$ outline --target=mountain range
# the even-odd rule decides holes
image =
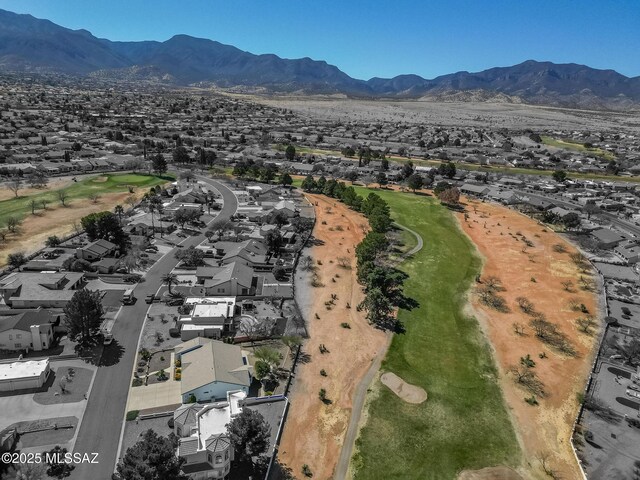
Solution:
[[[32,16],[0,10],[0,72],[53,72],[113,81],[148,81],[180,86],[195,85],[268,93],[339,94],[357,97],[418,99],[433,98],[442,101],[458,101],[462,98],[588,108],[608,108],[623,109],[640,106],[640,77],[627,77],[613,70],[601,70],[575,64],[558,64],[529,60],[514,66],[493,68],[475,73],[459,72],[428,79],[415,75],[401,75],[388,79],[375,77],[368,80],[354,79],[333,65],[308,58],[285,59],[272,54],[257,55],[215,41],[178,34],[166,41],[118,42],[98,38],[85,30],[72,30]]]

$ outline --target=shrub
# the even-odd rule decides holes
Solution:
[[[180,332],[178,328],[170,328],[169,331],[169,335],[174,338],[178,338],[180,336]]]
[[[172,415],[167,422],[168,427],[172,429],[174,428],[174,419]]]
[[[139,378],[134,378],[134,379],[132,382],[132,387],[138,387],[143,385],[143,380]]]
[[[530,397],[528,397],[524,399],[528,404],[534,406],[538,405],[538,402],[535,396],[533,395]]]
[[[342,328],[349,329],[351,328],[349,323],[345,322],[342,322],[341,325]]]
[[[131,421],[135,420],[138,416],[139,412],[139,410],[131,410],[133,411],[128,411],[126,414],[126,421]]]
[[[188,399],[187,403],[196,403],[197,400],[194,394],[191,394]]]
[[[313,475],[308,465],[306,464],[305,463],[302,467],[302,472],[305,477],[311,478]]]
[[[181,372],[176,372],[174,376],[175,380],[176,381],[180,381],[181,379]]]
[[[321,388],[319,392],[319,398],[323,401],[327,400],[326,399],[326,390],[323,388]]]
[[[324,377],[328,376],[327,375],[326,371],[323,369],[320,370],[320,375]]]

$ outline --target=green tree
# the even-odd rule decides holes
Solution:
[[[281,356],[278,350],[270,347],[260,347],[255,350],[254,354],[255,358],[263,361],[273,366],[277,366],[281,360]]]
[[[559,183],[563,182],[567,179],[567,175],[566,171],[562,170],[557,170],[553,172],[552,176],[555,181]]]
[[[259,412],[248,408],[244,408],[241,413],[233,418],[227,426],[227,432],[235,451],[239,456],[241,460],[248,461],[253,457],[262,455],[268,450],[270,442],[270,426]]]
[[[409,162],[404,163],[401,170],[401,174],[402,178],[408,178],[412,175],[414,174],[414,169],[413,164],[411,161],[407,161]]]
[[[378,254],[386,249],[388,245],[388,241],[383,233],[375,232],[369,232],[356,247],[355,252],[357,260],[359,265],[368,262],[373,262],[376,258]]]
[[[88,236],[89,240],[94,241],[98,239],[103,239],[111,242],[118,246],[121,253],[125,253],[131,244],[130,237],[123,229],[118,218],[114,213],[107,211],[103,211],[87,215],[81,219],[82,226]]]
[[[292,185],[293,181],[292,177],[288,173],[284,173],[280,175],[279,183],[282,185],[287,186]]]
[[[359,306],[359,307],[367,311],[366,317],[370,324],[378,325],[382,326],[388,323],[393,311],[393,306],[391,302],[379,288],[372,288],[368,290],[364,299]]]
[[[187,151],[185,147],[181,146],[179,146],[174,149],[172,156],[174,163],[184,164],[185,163],[189,163],[191,160]]]
[[[50,235],[45,241],[45,246],[51,248],[58,247],[61,243],[61,239],[56,235]]]
[[[117,463],[116,472],[113,476],[113,480],[188,480],[190,477],[180,472],[185,460],[175,455],[178,442],[177,438],[173,433],[166,437],[159,435],[151,429],[143,433],[142,438],[135,444],[128,448],[121,462]]]
[[[17,268],[26,263],[27,261],[25,254],[22,252],[15,252],[17,253],[12,253],[8,255],[7,260],[8,265],[13,268]]]
[[[452,162],[449,162],[445,163],[441,163],[438,168],[438,173],[443,176],[447,178],[453,178],[456,174],[456,166]]]
[[[168,168],[167,163],[164,157],[160,152],[152,157],[152,167],[154,172],[158,174],[162,174],[166,173]]]
[[[365,290],[368,291],[377,289],[395,306],[400,306],[406,301],[403,293],[403,287],[404,281],[408,278],[407,274],[397,269],[379,266],[374,266],[369,272],[366,278],[366,286]]]
[[[316,183],[312,175],[307,175],[303,181],[301,185],[301,188],[306,192],[312,192],[316,190]]]
[[[580,227],[581,223],[581,221],[580,216],[576,213],[575,212],[571,212],[563,217],[561,221],[564,226],[569,229],[574,229]]]
[[[48,467],[46,471],[48,476],[60,479],[70,476],[75,467],[73,464],[64,461],[64,457],[68,450],[59,446],[56,446],[48,452],[47,463]]]
[[[254,365],[255,377],[261,381],[267,378],[271,375],[272,370],[270,365],[266,362],[261,360],[257,360]]]
[[[278,230],[270,230],[264,237],[267,246],[270,252],[277,255],[284,242],[284,240],[281,234]]]
[[[196,267],[201,266],[205,264],[204,259],[204,251],[200,249],[197,249],[193,246],[191,246],[186,249],[180,249],[176,251],[174,255],[176,259],[180,260],[184,266],[189,267]]]
[[[64,308],[64,312],[66,316],[65,321],[68,335],[72,340],[77,341],[80,346],[85,347],[95,344],[100,328],[104,312],[101,300],[101,295],[99,291],[92,291],[84,288],[76,291],[71,299]]]
[[[166,284],[168,288],[168,292],[171,296],[173,294],[172,290],[172,286],[176,284],[177,284],[177,275],[170,273],[168,273],[162,276],[162,282]]]
[[[408,177],[407,182],[408,187],[412,189],[414,193],[423,186],[423,179],[421,175],[415,173]]]
[[[289,144],[286,148],[285,152],[285,156],[287,160],[292,161],[295,159],[296,154],[296,150],[294,146]]]

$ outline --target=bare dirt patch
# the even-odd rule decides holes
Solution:
[[[501,313],[481,303],[478,295],[473,295],[472,306],[494,349],[504,394],[525,452],[527,476],[545,478],[541,471],[539,457],[541,453],[549,453],[548,463],[566,479],[582,478],[570,445],[572,428],[579,406],[576,395],[584,390],[594,353],[597,325],[589,335],[579,330],[576,319],[586,315],[569,306],[583,304],[591,315],[598,316],[597,296],[593,291],[580,288],[580,279],[593,281],[592,275],[580,271],[569,257],[577,250],[561,237],[537,222],[519,213],[502,206],[469,200],[467,204],[467,218],[462,214],[457,214],[461,226],[474,242],[485,260],[482,275],[483,280],[493,276],[498,278],[503,288],[496,293],[503,298],[509,311]],[[576,351],[575,357],[560,353],[538,339],[530,325],[532,316],[523,312],[517,301],[518,297],[524,297],[531,302],[536,312],[540,312],[564,334]],[[518,366],[527,354],[536,365],[531,369],[544,384],[545,398],[537,398],[539,405],[531,406],[523,400],[532,394],[518,386],[509,370],[511,366]],[[524,326],[524,334],[515,333],[514,322]],[[561,254],[553,247],[557,244],[563,244],[567,252]],[[573,282],[569,292],[563,286],[563,282]],[[528,247],[522,236],[531,243]]]
[[[350,417],[355,389],[376,355],[386,344],[386,334],[369,325],[362,312],[357,312],[356,306],[364,298],[360,286],[356,280],[354,248],[364,236],[365,218],[335,200],[323,196],[307,194],[307,198],[314,205],[317,218],[313,236],[323,244],[312,247],[311,253],[317,266],[321,287],[311,287],[308,282],[298,282],[295,287],[302,295],[310,298],[308,321],[309,338],[303,350],[310,355],[309,362],[299,365],[291,398],[291,405],[279,450],[280,461],[290,467],[298,478],[303,464],[307,464],[313,473],[313,479],[331,479],[338,459]],[[339,266],[337,258],[349,257],[348,268]],[[319,397],[319,389],[326,389],[327,403],[322,402]],[[329,351],[323,354],[318,349],[323,344]],[[335,304],[330,303],[332,294],[336,296]],[[350,328],[343,328],[342,323],[348,324]],[[325,370],[326,376],[321,375],[320,370]]]
[[[420,387],[408,383],[392,372],[385,372],[380,376],[380,381],[392,391],[400,398],[406,402],[414,404],[420,404],[427,400],[427,392]]]

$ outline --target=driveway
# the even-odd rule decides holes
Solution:
[[[147,295],[156,293],[162,284],[162,276],[175,268],[178,262],[174,257],[174,248],[155,263],[145,275],[145,281],[135,286],[134,295],[138,298],[134,305],[126,306],[121,309],[112,331],[114,342],[106,348],[96,374],[92,391],[77,439],[75,452],[84,453],[100,452],[100,464],[78,464],[70,478],[83,480],[91,478],[100,479],[111,478],[117,461],[118,449],[126,408],[129,389],[138,342],[149,305],[143,301]],[[238,203],[236,197],[228,187],[213,179],[197,176],[198,180],[204,181],[219,191],[223,198],[224,204],[219,214],[213,222],[227,220],[236,212]],[[183,239],[182,245],[186,247],[199,245],[206,238],[204,233]]]

